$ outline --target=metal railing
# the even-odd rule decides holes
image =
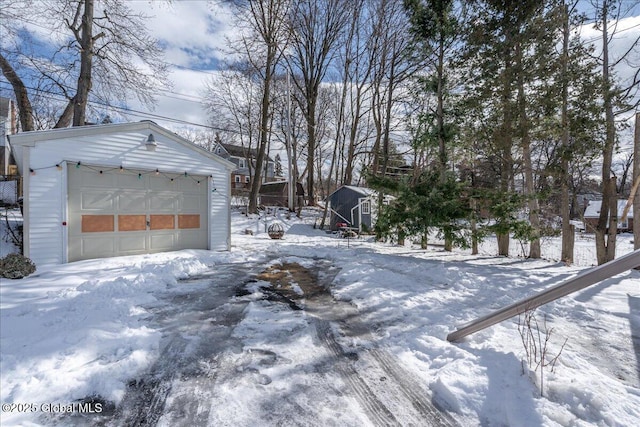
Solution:
[[[466,336],[479,331],[513,317],[534,309],[550,302],[626,271],[640,266],[640,248],[617,259],[583,272],[578,275],[535,295],[525,298],[494,312],[479,318],[462,326],[447,336],[447,340],[451,342],[458,341]]]

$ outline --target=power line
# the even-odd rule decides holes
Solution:
[[[196,95],[192,95],[179,92],[171,91],[164,89],[160,89],[159,92],[165,92],[165,94],[158,95],[161,96],[173,99],[180,100],[187,102],[197,103],[201,104],[205,102],[205,98]],[[173,95],[179,95],[177,96],[171,96]]]
[[[153,113],[133,109],[128,107],[111,105],[109,104],[96,101],[89,101],[89,104],[93,104],[95,106],[105,107],[120,111],[135,117],[148,118],[153,118],[174,123],[200,127],[213,130],[232,133],[241,134],[241,132],[233,129],[227,129],[218,127],[165,116]],[[26,87],[27,89],[35,91],[36,93],[45,98],[60,101],[67,101],[64,97],[54,92],[43,90],[33,87]],[[4,84],[10,86],[8,82],[0,80],[0,84]]]

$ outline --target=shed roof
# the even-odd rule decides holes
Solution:
[[[594,201],[590,201],[584,213],[584,218],[595,218],[599,217],[602,201],[600,200],[596,200]],[[618,215],[621,216],[627,204],[627,200],[623,199],[618,201]],[[627,215],[627,218],[633,218],[633,207],[632,204]]]
[[[285,181],[273,181],[275,182],[261,183],[260,194],[265,194],[282,193],[289,182]]]
[[[366,187],[362,187],[347,185],[343,185],[330,194],[329,197],[330,197],[337,192],[341,191],[345,189],[358,193],[364,196],[373,196],[377,194],[378,193],[374,190]]]
[[[248,156],[252,158],[257,158],[257,152],[255,148],[249,148],[232,144],[224,143],[219,143],[230,156],[245,158]],[[273,161],[267,153],[267,161]]]

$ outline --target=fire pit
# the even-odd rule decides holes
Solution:
[[[275,222],[268,226],[268,234],[271,239],[280,239],[283,237],[284,233],[284,229],[280,223]]]

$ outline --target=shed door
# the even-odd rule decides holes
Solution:
[[[121,172],[112,168],[82,165],[78,168],[74,166],[68,167],[68,262],[87,259],[139,254],[185,249],[208,249],[208,205],[207,178],[202,176],[166,175],[128,169]]]

